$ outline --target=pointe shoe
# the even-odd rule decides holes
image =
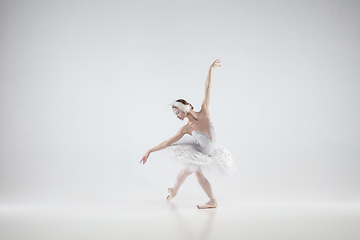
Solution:
[[[169,194],[166,199],[169,201],[169,200],[173,199],[176,195],[177,193],[172,189],[174,188],[168,188],[168,192]]]
[[[217,206],[217,201],[215,199],[211,199],[206,203],[203,203],[196,206],[198,207],[196,208],[201,209],[216,208]]]

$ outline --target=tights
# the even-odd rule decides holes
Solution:
[[[206,194],[210,199],[215,199],[215,197],[212,191],[211,185],[207,178],[200,172],[196,171],[194,173],[200,185]],[[176,194],[187,177],[193,173],[193,171],[191,171],[187,168],[184,168],[178,173],[173,189]]]

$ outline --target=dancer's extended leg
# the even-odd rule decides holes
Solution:
[[[189,170],[189,168],[183,168],[178,174],[176,178],[176,180],[173,188],[170,188],[168,189],[169,195],[167,198],[167,200],[170,200],[175,197],[179,189],[187,177],[191,174],[192,174],[192,171]]]
[[[210,183],[204,175],[200,172],[196,171],[195,174],[200,185],[206,194],[209,198],[210,199],[209,202],[202,204],[197,205],[198,208],[213,208],[217,206],[217,203],[211,187],[211,185]]]

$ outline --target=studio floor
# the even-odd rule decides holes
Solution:
[[[241,239],[292,240],[296,239],[307,240],[329,240],[336,239],[343,240],[360,240],[360,204],[265,204],[243,203],[239,204],[223,202],[216,209],[200,210],[196,208],[196,204],[190,201],[181,200],[168,202],[164,200],[154,199],[146,201],[137,201],[107,204],[16,205],[4,204],[0,206],[0,240],[31,240],[98,239],[220,239]]]

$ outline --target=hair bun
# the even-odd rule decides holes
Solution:
[[[187,108],[190,107],[190,108],[193,109],[195,108],[189,103],[185,100],[183,99],[177,99],[172,105],[173,108],[178,108],[182,111],[187,112],[191,109]]]

